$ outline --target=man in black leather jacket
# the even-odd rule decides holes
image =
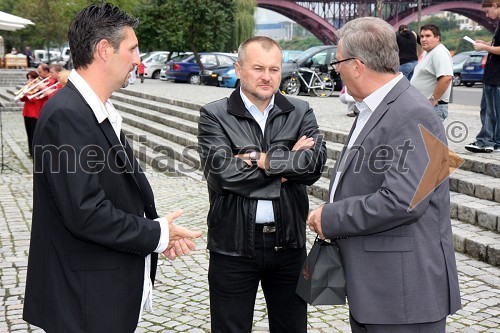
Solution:
[[[326,160],[326,147],[322,140],[314,114],[308,103],[299,99],[286,97],[277,92],[281,79],[281,50],[278,44],[270,38],[257,36],[249,39],[240,46],[235,69],[241,83],[241,88],[234,91],[230,97],[210,103],[202,107],[199,124],[199,151],[209,191],[210,209],[208,215],[208,248],[210,252],[209,277],[212,332],[251,332],[256,293],[260,281],[266,298],[271,332],[306,332],[307,320],[307,306],[295,293],[298,276],[306,255],[305,242],[305,223],[309,208],[306,185],[310,185],[320,178],[322,168]]]

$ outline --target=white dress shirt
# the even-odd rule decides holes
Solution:
[[[368,96],[361,102],[356,101],[356,106],[359,111],[356,122],[356,126],[353,131],[348,143],[345,151],[342,157],[343,158],[348,155],[349,151],[373,113],[387,95],[402,78],[404,74],[400,73],[399,75],[391,80]],[[342,165],[339,165],[330,194],[329,203],[333,202],[334,197],[338,184],[339,179],[343,169]],[[343,163],[341,160],[337,163]]]
[[[240,88],[240,95],[246,108],[250,113],[260,126],[262,133],[264,136],[265,127],[269,114],[270,110],[274,107],[274,94],[269,104],[263,112],[260,111],[244,94]],[[273,205],[271,200],[258,200],[257,207],[256,215],[256,219],[255,223],[266,223],[275,222]]]
[[[107,100],[105,106],[96,94],[81,75],[73,69],[68,78],[80,93],[91,108],[99,123],[102,123],[105,119],[109,119],[110,122],[119,141],[120,141],[120,137],[122,118],[109,100]],[[149,311],[153,311],[152,304],[153,292],[151,278],[150,280],[151,262],[151,254],[145,257],[145,266],[143,292],[139,316],[139,320],[141,320],[143,310]],[[154,252],[159,253],[163,253],[167,248],[169,240],[169,232],[167,218],[159,218],[155,220],[159,222],[161,230],[160,240]]]

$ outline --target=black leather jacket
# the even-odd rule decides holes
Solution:
[[[273,200],[276,228],[276,249],[301,248],[305,243],[305,223],[309,208],[306,185],[310,185],[320,178],[322,168],[326,161],[326,146],[320,134],[314,114],[308,103],[299,99],[286,97],[279,93],[275,94],[274,106],[269,115],[263,136],[259,125],[247,110],[241,98],[239,89],[236,89],[230,97],[207,104],[201,109],[198,140],[199,151],[209,191],[210,208],[207,219],[208,225],[208,250],[223,254],[252,257],[254,253],[254,235],[257,200]],[[267,153],[269,168],[265,171],[254,166],[250,166],[243,160],[233,155],[246,153],[255,150]],[[315,138],[315,145],[309,150],[290,151],[294,145],[302,135]],[[282,178],[288,179],[282,183]]]

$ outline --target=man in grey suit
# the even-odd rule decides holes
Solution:
[[[350,323],[353,332],[382,333],[424,332],[429,333],[445,332],[446,317],[460,309],[460,293],[451,231],[449,187],[449,158],[444,128],[428,100],[409,83],[398,70],[399,64],[397,43],[392,27],[381,19],[366,17],[348,22],[338,33],[340,38],[334,66],[353,97],[360,112],[349,136],[349,140],[333,171],[329,202],[310,213],[307,224],[322,238],[337,240],[345,266],[347,295],[350,309]]]

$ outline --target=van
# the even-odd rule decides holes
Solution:
[[[34,50],[33,53],[33,60],[34,66],[37,66],[42,63],[49,64],[49,54],[50,52],[50,63],[60,62],[61,60],[61,53],[58,51],[52,50],[51,49],[48,54],[47,50],[39,49],[41,50]]]

